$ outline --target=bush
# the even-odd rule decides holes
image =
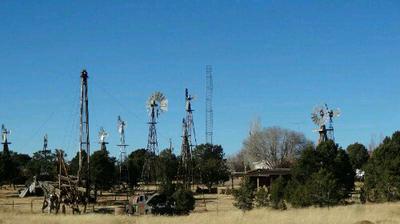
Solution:
[[[270,203],[269,200],[269,195],[268,191],[264,188],[260,188],[255,194],[255,204],[257,208],[268,207]]]
[[[282,210],[286,209],[286,206],[284,202],[285,191],[286,185],[286,181],[281,177],[278,178],[272,182],[271,189],[271,197],[270,195],[271,204],[272,208],[277,209],[282,209]]]
[[[251,183],[249,178],[245,177],[242,181],[240,188],[236,190],[234,190],[234,194],[235,200],[234,206],[240,209],[244,212],[248,211],[252,209],[253,209],[254,193],[254,189],[252,184]]]
[[[192,191],[181,188],[179,188],[172,196],[175,202],[175,214],[181,215],[185,215],[190,213],[190,212],[194,210],[195,203],[195,199]]]

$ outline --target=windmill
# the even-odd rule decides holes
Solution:
[[[2,124],[1,130],[2,136],[3,152],[5,154],[9,154],[9,149],[8,145],[12,143],[10,142],[8,142],[8,135],[12,134],[11,133],[11,131],[7,129],[6,128],[4,124]]]
[[[315,107],[311,115],[311,117],[312,121],[320,128],[317,130],[319,133],[319,137],[318,144],[322,142],[324,142],[328,140],[332,140],[335,141],[334,134],[333,119],[340,116],[340,109],[329,109],[328,104],[323,104],[325,105],[320,105]]]
[[[193,147],[197,145],[196,132],[195,132],[193,116],[192,101],[196,98],[189,94],[188,89],[185,89],[185,105],[186,117],[187,118],[183,119],[182,126],[183,132],[182,136],[181,157],[180,165],[179,170],[179,177],[182,181],[184,186],[188,188],[193,179],[192,164],[192,155]]]
[[[118,115],[117,126],[120,137],[120,142],[118,146],[120,147],[120,160],[119,164],[120,180],[120,185],[124,181],[128,182],[128,172],[127,168],[124,164],[124,163],[126,160],[126,147],[128,146],[125,141],[125,132],[126,122],[122,120],[123,119],[119,116]]]
[[[168,109],[168,101],[166,97],[163,93],[157,91],[152,94],[148,99],[146,103],[146,107],[149,113],[149,123],[148,121],[149,126],[148,141],[146,151],[147,149],[147,157],[144,164],[142,172],[142,178],[144,182],[148,182],[150,179],[150,175],[153,170],[152,169],[153,164],[152,160],[153,156],[158,154],[158,143],[156,127],[158,116],[159,118],[160,114],[166,112]]]
[[[98,134],[99,138],[99,143],[101,146],[101,150],[106,150],[106,144],[108,144],[108,142],[106,142],[106,138],[108,137],[108,134],[103,127],[101,127]]]

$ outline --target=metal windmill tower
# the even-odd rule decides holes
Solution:
[[[47,160],[48,157],[51,152],[48,148],[48,136],[46,133],[43,139],[43,148],[42,152],[46,160]],[[49,173],[47,169],[46,168],[48,167],[41,167],[41,174],[44,175],[48,175]]]
[[[86,150],[87,158],[87,164],[86,174],[84,174],[86,185],[86,195],[89,199],[90,195],[90,149],[89,126],[89,119],[88,96],[88,74],[86,70],[81,71],[81,84],[80,107],[80,140],[79,163],[79,167],[77,176],[80,183],[83,180],[81,172],[82,172],[82,152]]]
[[[187,122],[184,118],[182,124],[182,129],[183,133],[182,136],[181,155],[181,159],[179,167],[178,175],[183,184],[186,188],[189,188],[192,180],[192,167],[191,169],[192,162],[192,158],[191,149],[189,141],[189,136],[188,131]]]
[[[197,145],[197,141],[193,117],[192,100],[194,100],[194,97],[190,95],[188,89],[185,89],[185,103],[186,119],[183,119],[183,125],[182,123],[183,132],[182,136],[181,157],[179,175],[185,187],[189,187],[191,182],[193,178],[192,163],[192,153],[193,147]]]
[[[128,146],[125,141],[125,130],[126,122],[122,120],[122,119],[119,115],[118,118],[118,122],[117,120],[118,126],[118,130],[120,137],[120,142],[118,146],[119,146],[120,150],[119,172],[120,176],[120,182],[126,181],[127,183],[128,179],[128,175],[127,170],[128,172],[126,165],[124,165],[125,162],[127,157],[126,148]]]
[[[339,117],[340,115],[340,109],[334,109],[336,110],[329,109],[328,104],[323,104],[325,105],[320,105],[314,108],[314,110],[311,115],[311,117],[312,121],[320,128],[317,130],[319,133],[319,137],[318,144],[319,144],[328,140],[332,140],[335,141],[334,135],[333,118]]]
[[[144,164],[142,172],[142,178],[144,182],[150,181],[151,176],[155,166],[153,159],[155,157],[153,156],[158,154],[158,145],[157,132],[156,128],[157,120],[160,114],[167,111],[168,107],[168,101],[166,97],[160,92],[156,92],[151,95],[147,101],[146,105],[148,112],[149,110],[149,115],[150,121],[148,122],[149,126],[148,141],[146,151],[147,149],[147,157]]]
[[[9,144],[11,144],[11,142],[8,142],[8,135],[12,134],[11,133],[11,131],[7,129],[6,128],[4,124],[3,123],[1,129],[2,137],[3,151],[3,155],[9,155]]]
[[[212,144],[213,142],[213,106],[212,102],[213,94],[213,85],[212,70],[212,66],[207,64],[206,69],[206,134],[206,143]]]

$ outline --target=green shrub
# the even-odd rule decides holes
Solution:
[[[254,193],[254,189],[252,184],[251,183],[249,178],[245,177],[242,181],[240,188],[236,190],[234,190],[234,197],[235,199],[234,206],[240,209],[244,212],[248,211],[252,209],[253,209]]]
[[[264,188],[260,188],[255,194],[255,205],[257,208],[268,207],[270,204],[269,198],[269,194],[267,190]]]
[[[194,210],[195,203],[195,199],[192,191],[184,189],[185,188],[179,188],[172,196],[175,202],[175,213],[179,215],[188,214],[192,211]]]
[[[271,193],[270,197],[271,203],[272,208],[277,209],[286,209],[286,206],[284,202],[285,191],[286,185],[286,181],[281,177],[278,178],[272,182],[271,189]]]

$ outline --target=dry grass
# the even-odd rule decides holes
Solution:
[[[45,223],[54,224],[59,224],[64,223],[68,224],[87,223],[100,224],[107,223],[154,224],[185,223],[202,224],[240,224],[244,223],[259,224],[269,223],[278,224],[337,224],[341,223],[358,224],[367,224],[371,223],[382,224],[400,223],[400,203],[358,205],[342,206],[329,209],[325,208],[290,209],[286,211],[278,211],[267,209],[257,209],[247,213],[243,213],[232,206],[232,197],[220,195],[216,201],[216,195],[206,195],[205,199],[207,203],[207,212],[204,212],[204,208],[196,208],[195,212],[189,216],[181,217],[158,217],[150,216],[136,217],[92,214],[76,216],[68,215],[52,215],[40,213],[40,197],[34,207],[34,214],[30,214],[30,206],[20,207],[16,206],[13,212],[10,206],[6,207],[0,205],[0,224],[16,223],[39,224]],[[8,202],[13,199],[18,203],[26,203],[32,199],[21,199],[17,198],[12,194],[5,195],[6,192],[0,190],[0,203]]]
[[[291,209],[287,211],[277,211],[266,209],[255,210],[244,214],[238,210],[217,212],[195,213],[189,216],[181,217],[156,217],[152,216],[136,217],[105,215],[89,215],[73,216],[33,214],[29,214],[18,212],[0,211],[0,224],[17,223],[23,223],[36,224],[47,223],[51,224],[66,223],[74,224],[79,223],[91,223],[95,224],[110,223],[161,224],[175,223],[212,224],[250,223],[255,224],[267,223],[282,224],[322,224],[347,223],[351,224],[356,223],[370,223],[364,221],[380,224],[386,223],[390,224],[395,223],[400,223],[400,204],[376,204],[372,205],[355,205],[343,207],[337,207],[329,209],[325,208]]]

